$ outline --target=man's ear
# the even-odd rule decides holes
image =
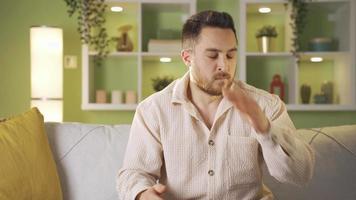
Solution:
[[[181,57],[184,63],[187,67],[190,67],[191,66],[192,52],[190,49],[183,49],[181,52]]]

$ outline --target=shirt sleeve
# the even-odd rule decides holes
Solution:
[[[118,174],[117,179],[117,188],[120,199],[127,200],[134,200],[139,193],[156,184],[157,181],[160,177],[160,172],[163,160],[162,147],[160,140],[157,123],[155,120],[154,113],[150,112],[150,108],[144,108],[144,106],[139,106],[136,111],[130,131],[130,134],[125,154],[123,165]],[[144,115],[151,115],[149,117]]]
[[[291,183],[297,185],[304,185],[311,179],[313,174],[315,161],[314,152],[310,145],[303,141],[298,134],[287,112],[285,105],[279,98],[274,95],[274,98],[270,107],[265,110],[270,123],[270,129],[268,133],[263,134],[255,132],[255,136],[261,146],[264,159],[270,174],[279,181],[285,183]]]

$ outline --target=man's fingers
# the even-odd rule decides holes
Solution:
[[[150,192],[152,193],[148,193],[142,200],[163,200],[163,199],[159,194],[158,195],[156,191],[152,189]]]
[[[235,92],[228,88],[223,88],[223,96],[224,96],[229,100],[233,102],[237,100],[237,94]]]
[[[229,87],[225,86],[222,91],[224,96],[225,96],[230,100],[235,101],[246,96],[243,91],[240,87],[240,86],[237,82],[233,82]]]
[[[247,114],[247,116],[252,117],[254,116],[250,116],[248,115],[254,114],[257,104],[251,97],[249,97],[247,93],[241,89],[241,86],[237,83],[239,82],[234,82],[231,87],[224,87],[222,91],[223,91],[224,98],[225,97],[232,103],[234,104],[235,108],[236,108],[241,112]]]
[[[157,184],[153,186],[153,189],[159,194],[161,194],[165,192],[166,190],[166,186],[161,184]]]
[[[136,199],[141,200],[162,200],[164,199],[160,196],[166,191],[166,186],[161,184],[157,184],[153,186],[142,192],[138,195]]]

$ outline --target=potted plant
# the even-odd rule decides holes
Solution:
[[[311,1],[309,0],[288,0],[291,6],[291,10],[290,17],[291,21],[290,25],[292,29],[292,35],[293,33],[292,40],[292,53],[298,57],[297,52],[300,51],[301,42],[300,39],[301,34],[302,34],[306,24],[306,17],[308,10],[307,5],[307,1]]]
[[[174,79],[173,77],[169,76],[165,76],[161,77],[157,77],[150,80],[152,80],[152,84],[153,88],[156,92],[160,91],[170,84]]]
[[[77,29],[80,34],[80,39],[83,44],[87,44],[93,47],[97,54],[94,58],[95,64],[100,65],[101,61],[108,55],[109,51],[109,44],[112,40],[112,38],[109,38],[105,27],[105,11],[107,7],[104,0],[64,0],[68,8],[67,11],[70,17],[77,13],[78,27]]]
[[[278,35],[275,26],[265,25],[267,26],[264,26],[257,31],[255,37],[256,35],[259,50],[263,52],[264,53],[266,53],[272,50],[273,48],[271,43],[272,38],[276,38]]]

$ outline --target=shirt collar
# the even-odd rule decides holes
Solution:
[[[190,78],[190,74],[189,69],[181,78],[177,80],[176,84],[174,86],[172,93],[172,97],[171,102],[174,103],[185,103],[189,102],[187,95],[188,86]]]
[[[189,111],[193,105],[194,104],[191,104],[189,98],[188,100],[187,92],[190,79],[190,71],[188,70],[183,76],[182,78],[178,79],[173,89],[171,103],[175,103],[184,104],[190,108]],[[216,119],[217,119],[221,116],[228,110],[232,107],[233,107],[233,104],[224,97],[220,103],[218,107],[218,109],[216,113]],[[196,114],[197,113],[193,114],[196,115]]]

